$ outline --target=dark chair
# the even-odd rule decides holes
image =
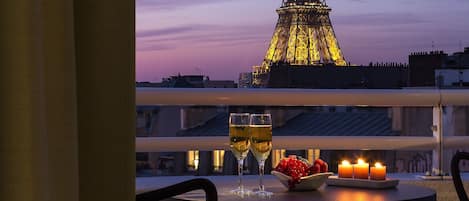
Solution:
[[[469,160],[469,153],[465,152],[457,152],[453,157],[451,163],[451,171],[453,179],[454,184],[460,201],[469,201],[468,197],[465,191],[464,187],[460,174],[459,164],[460,160]]]
[[[152,191],[143,193],[136,196],[136,201],[154,201],[166,199],[179,195],[195,190],[205,190],[206,200],[209,201],[218,201],[217,191],[215,186],[210,180],[206,179],[193,179],[187,181],[170,186]]]

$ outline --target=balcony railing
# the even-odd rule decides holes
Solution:
[[[313,148],[329,150],[433,150],[433,169],[442,170],[443,148],[464,148],[469,146],[469,136],[443,136],[443,117],[442,112],[443,106],[469,106],[469,89],[413,89],[391,90],[324,90],[302,89],[190,89],[168,88],[137,88],[137,105],[221,105],[276,106],[348,106],[393,107],[433,107],[433,137],[385,137],[341,136],[339,141],[337,137],[321,136],[274,136],[274,149],[290,149],[295,150]],[[153,152],[199,150],[229,149],[226,137],[154,137],[150,138],[137,138],[136,145],[136,152]]]
[[[444,90],[434,89],[414,89],[392,90],[371,90],[367,89],[359,90],[330,90],[298,89],[228,89],[222,88],[202,89],[162,88],[137,88],[137,105],[253,105],[282,106],[372,106],[380,107],[395,106],[410,106],[425,107],[443,105],[452,105],[456,106],[461,105],[469,105],[469,90],[465,89]]]
[[[341,136],[339,141],[337,137],[331,136],[273,136],[273,149],[304,150],[312,148],[326,150],[432,150],[438,147],[439,143],[434,137],[392,137],[370,136]],[[137,138],[137,152],[170,152],[196,150],[206,151],[219,150],[227,150],[230,148],[226,137],[215,136],[213,137],[143,137]],[[451,148],[468,148],[469,144],[469,136],[451,136],[443,138],[444,147]]]

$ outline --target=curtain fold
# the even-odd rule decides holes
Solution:
[[[1,122],[0,129],[0,177],[2,181],[0,200],[78,200],[78,157],[76,113],[76,96],[73,29],[73,9],[71,0],[51,0],[47,1],[2,1],[1,10],[0,40],[2,56],[0,60],[1,71],[0,75],[1,85],[0,96],[2,100],[0,107]]]
[[[135,2],[128,0],[117,1],[111,0],[76,0],[74,4],[75,12],[75,28],[77,71],[77,82],[79,130],[79,150],[80,200],[135,200],[135,121],[136,117],[135,98],[135,33]],[[100,194],[96,193],[96,189],[100,189]]]
[[[134,1],[82,0],[16,0],[14,1],[0,1],[0,79],[0,177],[2,181],[0,188],[0,200],[74,201],[83,200],[135,200],[135,125],[134,30]]]

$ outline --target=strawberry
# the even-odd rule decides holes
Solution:
[[[317,159],[314,161],[314,165],[319,164],[319,165],[323,165],[325,162],[324,161],[320,159]]]
[[[324,173],[327,172],[328,172],[328,165],[329,164],[325,163],[323,164],[322,164],[320,168],[320,172]]]
[[[317,159],[314,161],[314,165],[319,165],[320,167],[320,172],[323,173],[328,171],[328,164],[322,160],[321,159]]]
[[[309,168],[309,173],[310,175],[320,173],[321,166],[318,164],[314,165]]]

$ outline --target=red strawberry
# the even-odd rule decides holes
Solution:
[[[320,167],[319,172],[316,173],[322,172],[320,173],[328,172],[328,164],[324,161],[320,159],[316,159],[314,162],[313,166],[319,165],[318,166]]]
[[[309,168],[309,173],[311,174],[315,174],[320,173],[321,167],[319,164],[316,164],[312,166]]]
[[[321,165],[320,170],[322,173],[328,172],[328,165],[329,164],[325,163]]]
[[[313,165],[320,164],[318,165],[323,165],[325,162],[324,161],[320,159],[317,159],[315,160]]]

